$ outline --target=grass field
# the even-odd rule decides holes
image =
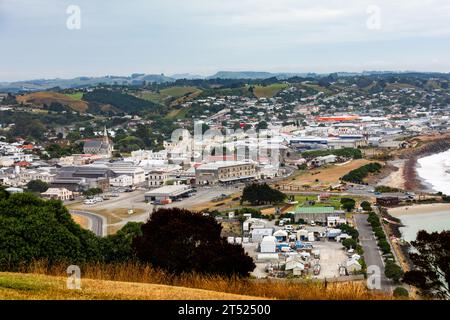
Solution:
[[[152,92],[148,91],[141,94],[140,97],[143,99],[151,101],[157,103],[161,104],[165,104],[166,100],[170,98],[181,98],[185,96],[197,95],[202,92],[199,88],[193,86],[175,86],[163,89],[158,92]]]
[[[71,98],[71,99],[78,100],[82,100],[83,96],[83,93],[81,92],[77,92],[72,94],[67,94],[65,95]]]
[[[149,266],[132,263],[103,265],[99,264],[93,264],[81,266],[81,290],[66,290],[66,272],[67,264],[56,265],[49,269],[46,262],[37,262],[27,267],[23,267],[20,273],[0,273],[0,299],[184,299],[247,299],[253,297],[273,299],[302,300],[363,300],[392,299],[392,296],[369,291],[363,282],[331,282],[326,285],[322,282],[313,281],[263,280],[232,278],[194,274],[169,274],[163,271],[154,269]]]
[[[309,195],[296,195],[294,200],[298,201],[299,205],[303,205],[304,204],[308,201],[316,201],[314,206],[319,207],[325,207],[332,206],[337,210],[338,210],[342,207],[341,206],[340,202],[341,198],[340,196],[330,196],[330,198],[321,202],[317,202],[317,196]]]
[[[76,111],[80,112],[84,112],[88,109],[88,104],[84,101],[78,100],[71,97],[67,95],[54,92],[34,92],[36,93],[31,93],[19,96],[16,98],[19,103],[30,104],[42,106],[45,104],[49,106],[52,102],[61,104],[67,106]]]
[[[262,86],[260,85],[254,86],[253,94],[258,98],[271,98],[277,94],[280,91],[288,87],[288,84],[280,83],[270,84],[272,85]]]
[[[74,299],[79,300],[104,300],[116,300],[114,299],[128,300],[226,300],[258,299],[251,296],[247,296],[189,288],[155,284],[124,282],[87,279],[81,279],[81,289],[67,289],[67,278],[52,276],[33,274],[7,273],[0,273],[0,299],[34,299],[70,300]]]
[[[313,189],[324,190],[328,188],[332,185],[340,184],[340,178],[349,172],[373,161],[363,159],[359,159],[340,165],[333,165],[325,166],[315,169],[301,172],[295,176],[283,181],[278,184],[282,185],[303,186],[307,185]]]

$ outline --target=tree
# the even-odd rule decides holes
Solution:
[[[268,126],[267,122],[263,120],[264,121],[261,121],[257,124],[256,129],[259,130],[264,130],[268,128]]]
[[[403,275],[403,270],[394,262],[390,260],[388,260],[385,265],[385,276],[390,279],[397,283],[399,282]]]
[[[255,267],[253,260],[248,256],[240,245],[229,244],[225,238],[221,237],[221,227],[214,218],[179,208],[171,208],[169,209],[160,209],[152,213],[150,220],[141,227],[142,235],[133,239],[132,246],[137,258],[142,262],[149,263],[154,267],[161,268],[175,273],[194,272],[205,274],[219,274],[227,276],[247,276]]]
[[[29,193],[10,195],[8,199],[0,200],[0,270],[7,270],[12,271],[17,270],[20,265],[26,265],[35,260],[45,259],[49,265],[59,262],[69,262],[73,264],[101,261],[101,253],[99,249],[99,239],[90,231],[84,230],[73,221],[68,211],[63,205],[61,201],[53,200],[43,200]]]
[[[394,289],[393,294],[394,297],[405,298],[409,297],[409,293],[408,290],[402,287],[398,287]]]
[[[353,227],[347,224],[341,224],[339,227],[343,233],[345,233],[349,235],[354,239],[357,240],[359,236],[359,232]]]
[[[357,245],[357,241],[355,239],[349,238],[348,239],[344,239],[342,242],[343,246],[347,249],[351,249],[350,248],[356,249]]]
[[[350,212],[355,209],[356,201],[354,199],[348,198],[342,198],[340,202],[341,202],[342,208],[346,210],[348,212]]]
[[[5,189],[3,186],[0,186],[0,201],[3,200],[4,200],[8,199],[10,195]]]
[[[39,180],[32,180],[27,183],[27,188],[32,191],[35,192],[41,193],[47,191],[47,190],[49,187],[48,183],[38,179]]]
[[[129,222],[114,235],[109,235],[106,237],[101,239],[101,249],[103,257],[103,261],[107,263],[130,262],[128,261],[133,260],[136,258],[132,247],[132,242],[134,237],[142,236],[142,232],[141,229],[142,223],[134,222]]]
[[[370,202],[366,201],[362,201],[364,202],[361,202],[361,208],[365,211],[370,211],[372,210]]]
[[[257,205],[270,203],[270,204],[274,203],[278,203],[284,201],[286,197],[286,195],[280,191],[272,188],[268,185],[264,183],[265,184],[252,184],[245,187],[241,199],[241,203],[247,201],[253,205]]]
[[[103,191],[102,189],[98,188],[91,188],[89,189],[84,191],[83,194],[85,196],[94,196],[102,193]]]
[[[444,231],[440,233],[435,232],[430,233],[423,230],[418,232],[416,240],[411,242],[411,246],[415,249],[408,254],[416,269],[406,272],[404,276],[403,281],[418,288],[424,296],[445,299],[450,299],[450,293],[449,285],[450,281],[450,231]]]
[[[386,239],[379,239],[378,241],[378,245],[380,249],[383,253],[384,254],[390,253],[391,251],[390,245],[389,244]]]

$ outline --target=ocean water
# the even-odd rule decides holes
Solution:
[[[428,232],[440,232],[446,230],[450,230],[450,211],[438,211],[431,213],[422,213],[406,215],[397,216],[402,222],[406,226],[401,228],[400,229],[403,238],[407,241],[411,241],[416,239],[417,232],[421,230],[425,230]]]
[[[450,150],[422,158],[418,159],[418,164],[416,169],[419,177],[436,192],[441,192],[445,194],[450,195]]]
[[[417,171],[418,175],[424,182],[428,186],[435,192],[441,192],[450,196],[450,150],[447,151],[418,159]],[[398,216],[398,217],[406,227],[400,228],[403,238],[408,241],[416,240],[417,231],[421,230],[425,230],[428,232],[440,232],[446,230],[450,230],[450,211],[441,211],[422,213]]]

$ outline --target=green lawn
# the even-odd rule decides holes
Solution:
[[[160,104],[164,104],[165,100],[169,98],[179,98],[186,95],[195,93],[199,93],[202,91],[198,88],[193,86],[175,86],[163,89],[158,92],[144,92],[140,97],[143,99],[151,101]]]
[[[75,93],[71,94],[67,94],[65,95],[75,100],[82,100],[83,96],[83,93],[81,92],[77,92]]]
[[[180,97],[190,93],[194,93],[200,90],[196,87],[192,86],[173,86],[175,87],[171,87],[161,90],[160,89],[160,94],[164,97],[170,97],[168,96],[175,97]]]
[[[326,207],[331,206],[335,208],[337,210],[339,210],[341,206],[340,202],[341,198],[340,196],[332,196],[328,199],[321,202],[317,202],[317,195],[296,195],[294,200],[298,201],[299,205],[305,204],[308,201],[316,201],[315,206],[320,207]]]
[[[282,83],[276,83],[269,85],[265,86],[259,85],[254,86],[254,90],[253,91],[254,95],[258,98],[270,98],[274,97],[277,93],[286,88],[290,85]]]

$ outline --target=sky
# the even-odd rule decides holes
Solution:
[[[128,75],[132,73],[165,74],[185,73],[210,75],[220,70],[231,71],[309,72],[324,73],[342,71],[357,72],[367,70],[422,71],[450,72],[450,0],[205,0],[0,0],[0,81],[11,81],[48,78],[70,78],[79,76]]]

